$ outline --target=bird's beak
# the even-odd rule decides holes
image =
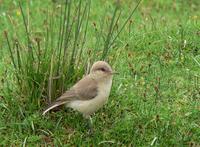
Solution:
[[[119,72],[113,71],[112,70],[111,74],[119,74]]]

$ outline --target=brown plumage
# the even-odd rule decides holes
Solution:
[[[112,83],[112,75],[113,73],[111,68],[109,64],[103,61],[99,61],[95,63],[94,63],[91,69],[90,74],[86,76],[75,84],[72,88],[67,91],[62,95],[58,98],[43,111],[43,115],[49,111],[50,110],[61,105],[66,104],[67,106],[79,111],[85,115],[85,116],[91,114],[103,105],[106,101],[109,95]]]

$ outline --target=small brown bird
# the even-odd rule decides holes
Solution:
[[[43,115],[44,115],[50,110],[61,105],[65,104],[66,106],[78,111],[82,113],[85,118],[90,118],[91,114],[92,114],[106,103],[109,96],[112,84],[112,80],[113,76],[116,72],[114,72],[108,63],[104,61],[98,61],[93,64],[89,74],[79,81],[71,88],[58,98],[43,111]]]

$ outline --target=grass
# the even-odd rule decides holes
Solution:
[[[42,74],[38,75],[34,73],[19,75],[22,77],[21,82],[30,81],[27,78],[31,76],[38,80],[42,77],[41,81],[45,78],[44,86],[41,82],[38,87],[34,85],[38,89],[30,89],[24,86],[20,88],[15,76],[16,72],[12,63],[6,38],[1,34],[0,39],[0,146],[40,146],[44,145],[67,146],[87,146],[91,145],[110,146],[129,146],[196,146],[200,145],[200,77],[200,28],[200,17],[198,8],[200,4],[199,0],[189,1],[177,1],[169,0],[151,1],[143,0],[138,8],[133,15],[112,46],[104,44],[105,37],[110,34],[109,28],[111,19],[115,10],[115,6],[114,1],[98,1],[96,0],[91,2],[87,31],[87,36],[83,48],[80,65],[81,72],[78,68],[74,68],[75,77],[71,80],[66,80],[63,89],[67,89],[79,78],[84,74],[86,63],[101,59],[105,55],[103,49],[111,48],[107,52],[106,58],[115,70],[121,73],[114,78],[112,90],[107,104],[93,116],[93,120],[95,128],[93,137],[88,137],[86,132],[85,121],[79,113],[68,109],[50,113],[45,117],[40,116],[42,109],[47,105],[48,87],[48,79],[56,78],[57,74],[57,58],[49,56],[45,56],[44,63],[40,71],[47,71],[47,77]],[[27,40],[23,23],[22,14],[17,1],[0,1],[0,33],[2,34],[6,29],[10,41],[13,37],[20,41],[21,46],[26,44]],[[22,2],[22,8],[25,13],[28,9],[32,12],[29,17],[32,34],[43,39],[45,34],[43,27],[47,12],[55,11],[56,16],[60,14],[59,3],[53,4],[51,1],[45,0],[45,2],[35,1],[30,1],[30,3]],[[116,30],[122,26],[137,3],[130,0],[121,1],[122,12],[118,11],[121,16],[114,27]],[[61,83],[52,81],[55,86],[51,96],[53,100],[62,90]],[[56,34],[49,34],[52,36],[50,45],[57,46],[58,44]],[[59,32],[60,26],[55,22],[53,28],[55,32]],[[31,63],[25,53],[24,60]],[[63,67],[63,72],[67,72],[68,66]],[[74,44],[70,43],[69,49],[73,48]],[[42,92],[40,88],[42,84],[45,88]],[[113,39],[117,32],[113,32]],[[17,51],[13,51],[17,57]],[[59,56],[59,49],[56,55]],[[50,9],[54,6],[54,10]],[[59,44],[58,48],[62,48]]]

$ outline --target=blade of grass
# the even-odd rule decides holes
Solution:
[[[78,64],[80,62],[80,58],[82,55],[84,45],[86,41],[86,37],[88,25],[90,10],[91,0],[88,1],[90,2],[86,3],[86,7],[85,8],[84,13],[87,13],[86,20],[86,24],[84,33],[83,40],[81,46],[80,52],[78,58]],[[88,10],[88,12],[85,12],[85,10]]]
[[[75,37],[74,41],[73,48],[70,61],[70,70],[73,70],[74,66],[74,58],[77,48],[77,43],[80,31],[80,23],[81,15],[80,17],[81,13],[81,4],[82,6],[81,0],[79,0],[78,8],[78,12],[76,24],[75,33]]]
[[[112,35],[113,32],[112,29],[113,31],[114,21],[116,17],[117,11],[119,10],[119,6],[118,4],[115,8],[111,21],[108,33],[106,39],[104,46],[103,53],[101,59],[102,60],[104,60],[107,55],[108,51],[109,47],[108,49],[109,45]]]
[[[139,4],[140,4],[142,0],[140,0],[135,7],[131,13],[123,24],[119,31],[118,32],[115,36],[114,39],[113,39],[108,47],[108,49],[112,46],[115,41],[126,25],[133,15],[135,11],[136,11],[139,6]]]
[[[17,69],[16,63],[15,62],[13,53],[11,47],[10,43],[7,32],[5,31],[4,30],[4,35],[6,39],[8,45],[9,53],[10,51],[11,60],[13,64],[15,69]]]
[[[19,48],[19,44],[18,40],[15,40],[15,43],[17,55],[18,67],[20,73],[23,69],[22,68],[21,62],[21,58]]]
[[[26,20],[24,12],[22,8],[21,2],[19,0],[18,5],[19,5],[22,16],[25,29],[27,39],[28,51],[30,52],[32,60],[33,59],[34,60],[33,52],[31,43],[30,39],[30,35],[28,30],[28,26]]]
[[[60,66],[61,62],[61,54],[63,42],[64,35],[65,29],[66,18],[67,6],[67,0],[65,1],[65,5],[64,8],[65,6],[64,10],[63,23],[62,22],[62,17],[59,19],[61,19],[60,24],[61,26],[59,27],[63,29],[60,30],[61,32],[59,36],[60,40],[60,45],[58,47],[59,51],[58,60],[57,75],[59,75]],[[62,5],[61,8],[61,17],[63,12],[62,11]]]
[[[48,99],[49,103],[51,103],[52,97],[52,88],[53,82],[52,84],[53,80],[52,81],[53,77],[53,66],[54,56],[53,54],[51,58],[50,71],[49,79],[48,88]]]

